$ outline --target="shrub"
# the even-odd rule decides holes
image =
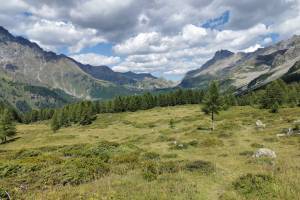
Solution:
[[[270,137],[262,139],[266,142],[278,142],[279,141],[278,138],[273,137]]]
[[[199,143],[197,140],[192,140],[194,141],[191,141],[187,144],[191,146],[197,147]]]
[[[252,151],[242,151],[244,152],[240,152],[239,155],[244,156],[251,156],[255,153]]]
[[[184,143],[176,143],[178,144],[171,143],[171,145],[170,149],[179,150],[183,150],[188,148],[188,144]]]
[[[164,162],[159,164],[159,172],[160,174],[167,173],[175,173],[179,171],[180,171],[181,167],[179,162],[171,161],[167,161],[169,162]]]
[[[178,155],[174,153],[169,153],[171,154],[165,154],[161,157],[166,158],[177,158],[178,156]]]
[[[199,172],[205,174],[209,174],[215,171],[215,165],[214,165],[210,162],[206,161],[198,160],[197,161],[193,161],[188,163],[185,165],[185,169],[192,172]]]
[[[152,181],[156,179],[157,179],[159,172],[158,165],[157,163],[152,161],[148,161],[143,164],[143,168],[142,172],[144,179],[148,181]]]
[[[256,143],[252,143],[251,146],[251,147],[256,148],[263,148],[264,146],[264,145]]]
[[[68,160],[62,165],[50,170],[50,172],[45,172],[48,176],[46,180],[48,184],[57,185],[78,185],[84,183],[89,182],[105,175],[110,171],[109,166],[102,161],[101,159],[93,158],[74,158],[69,160]]]
[[[157,140],[159,142],[167,142],[176,140],[176,139],[172,137],[168,137],[168,136],[162,134],[162,135],[159,136]]]
[[[6,190],[0,187],[0,199],[3,200],[1,199],[5,200],[9,200],[9,196],[7,195]]]
[[[14,156],[15,159],[17,159],[29,157],[36,157],[40,155],[41,155],[41,151],[35,150],[21,150],[17,152]]]
[[[112,162],[115,163],[132,163],[130,164],[138,163],[139,159],[139,153],[137,152],[132,152],[130,153],[122,153],[117,155],[113,157],[112,158]]]
[[[222,140],[215,138],[207,138],[201,142],[201,146],[207,147],[218,146],[224,146],[224,144]]]
[[[175,127],[175,123],[174,119],[171,119],[169,122],[169,127],[172,129],[176,128]]]
[[[91,145],[85,144],[80,144],[69,146],[64,147],[61,151],[63,152],[64,156],[73,157],[87,157],[91,158],[92,157],[96,157],[106,162],[110,159],[110,155],[112,152],[112,151],[116,149],[119,145],[118,143],[104,141],[99,143]]]
[[[152,152],[148,152],[144,154],[143,157],[145,160],[159,160],[160,159],[160,155],[158,153]]]
[[[263,174],[255,174],[257,175],[252,174],[248,174],[243,176],[242,176],[236,180],[233,184],[234,189],[238,192],[243,195],[248,199],[248,198],[253,199],[251,198],[260,199],[272,199],[272,196],[273,198],[275,193],[274,190],[274,180],[271,176]]]
[[[11,177],[15,176],[22,172],[24,170],[22,165],[17,164],[13,164],[7,163],[8,164],[0,165],[0,178]]]

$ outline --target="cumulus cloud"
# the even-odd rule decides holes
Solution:
[[[253,51],[258,48],[270,45],[273,41],[271,34],[278,34],[278,39],[285,39],[294,34],[300,34],[300,0],[277,0],[275,4],[273,0],[225,0],[187,0],[183,1],[165,0],[71,0],[58,1],[40,0],[12,0],[2,2],[0,9],[0,24],[10,29],[13,33],[27,37],[31,40],[36,42],[45,48],[57,51],[61,48],[67,49],[71,55],[81,56],[82,62],[93,64],[108,64],[115,65],[114,69],[119,71],[156,72],[167,75],[174,74],[183,74],[187,71],[199,67],[219,49],[228,49],[232,51]],[[113,44],[113,49],[111,57],[104,57],[100,55],[87,55],[79,53],[84,49],[104,42]]]
[[[88,64],[96,66],[105,65],[114,65],[120,63],[121,60],[120,57],[106,56],[101,55],[93,53],[89,53],[85,54],[77,54],[69,56],[71,57],[77,61],[78,61],[84,64]]]
[[[97,35],[97,30],[93,29],[84,29],[75,27],[72,23],[67,23],[60,21],[39,20],[41,21],[37,21],[30,26],[26,28],[25,32],[28,37],[32,40],[37,42],[43,47],[50,49],[55,49],[61,47],[67,46],[71,53],[75,53],[80,52],[80,50],[86,47],[94,46],[95,45],[106,41],[105,39]]]

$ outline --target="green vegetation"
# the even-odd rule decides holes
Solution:
[[[214,199],[218,200],[233,199],[273,199],[284,200],[297,199],[300,195],[300,167],[299,146],[300,138],[296,136],[277,138],[276,135],[286,128],[292,127],[296,130],[298,125],[293,122],[299,120],[300,107],[282,108],[274,114],[268,111],[248,106],[234,106],[215,116],[216,128],[214,132],[210,132],[210,120],[201,111],[200,105],[184,105],[180,106],[156,108],[145,111],[114,113],[101,113],[91,124],[83,126],[76,124],[72,126],[62,127],[55,134],[48,128],[51,121],[47,121],[31,124],[18,124],[16,139],[0,145],[0,194],[2,199],[8,198],[6,192],[14,199],[150,199]],[[260,147],[269,148],[275,151],[278,157],[274,160],[252,158],[253,153]],[[266,124],[266,129],[257,130],[255,124],[257,118]],[[176,128],[169,127],[171,118]]]
[[[216,83],[215,81],[211,83],[209,87],[206,95],[204,99],[204,106],[202,110],[207,114],[211,115],[212,126],[211,128],[213,132],[214,130],[214,125],[215,115],[220,113],[219,112],[224,108],[224,100],[221,96],[220,90],[217,81]]]
[[[11,137],[16,135],[16,129],[15,125],[13,121],[13,117],[9,110],[5,109],[1,115],[0,118],[0,138],[2,143],[4,143],[6,142],[8,137]]]

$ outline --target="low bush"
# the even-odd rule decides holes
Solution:
[[[271,199],[275,197],[274,185],[275,181],[274,178],[268,175],[262,174],[249,174],[239,177],[233,184],[234,189],[239,193],[243,195],[248,199]]]
[[[263,148],[265,146],[262,144],[254,143],[253,142],[250,146],[254,148]]]
[[[175,143],[177,144],[172,143],[169,145],[171,145],[170,149],[177,150],[183,150],[188,148],[188,144],[186,143]]]
[[[245,150],[247,151],[240,152],[239,155],[244,156],[251,156],[255,153],[253,151]]]
[[[145,160],[159,160],[160,159],[160,155],[158,153],[152,152],[148,152],[144,154],[143,157]]]
[[[199,143],[197,140],[193,140],[189,142],[188,141],[188,145],[196,147],[200,144]]]
[[[169,161],[167,162],[163,162],[159,164],[159,172],[160,174],[167,173],[175,173],[181,170],[181,164],[179,162],[175,161]]]
[[[139,159],[139,153],[137,152],[131,152],[129,153],[122,153],[118,154],[111,158],[112,159],[112,163],[116,163],[118,164],[125,163],[129,163],[133,164],[138,163]]]
[[[0,199],[3,200],[9,200],[9,196],[6,190],[0,187]]]
[[[208,138],[204,139],[201,143],[201,146],[206,147],[220,146],[224,146],[224,145],[223,141],[217,138]]]
[[[178,155],[174,153],[169,153],[171,154],[165,154],[161,156],[164,158],[177,158],[178,156]]]
[[[204,174],[208,174],[212,173],[216,170],[215,165],[208,161],[196,160],[198,161],[193,161],[186,164],[185,166],[185,170],[187,170],[193,172],[199,172]]]
[[[157,178],[159,174],[159,170],[157,162],[152,161],[148,161],[143,164],[142,174],[145,180],[149,181],[153,181],[153,180],[157,179]]]
[[[21,150],[17,152],[13,157],[16,159],[18,159],[30,157],[36,157],[40,155],[41,155],[41,151],[37,150]]]
[[[45,174],[49,177],[46,177],[46,180],[47,184],[54,185],[78,185],[84,183],[89,182],[103,176],[107,174],[110,170],[109,166],[102,161],[101,159],[93,158],[74,158],[66,161],[62,166],[60,165],[50,169],[50,170],[45,172]]]

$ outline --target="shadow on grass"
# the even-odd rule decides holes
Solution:
[[[9,139],[4,142],[0,143],[1,144],[6,144],[16,141],[22,137],[17,137]]]

